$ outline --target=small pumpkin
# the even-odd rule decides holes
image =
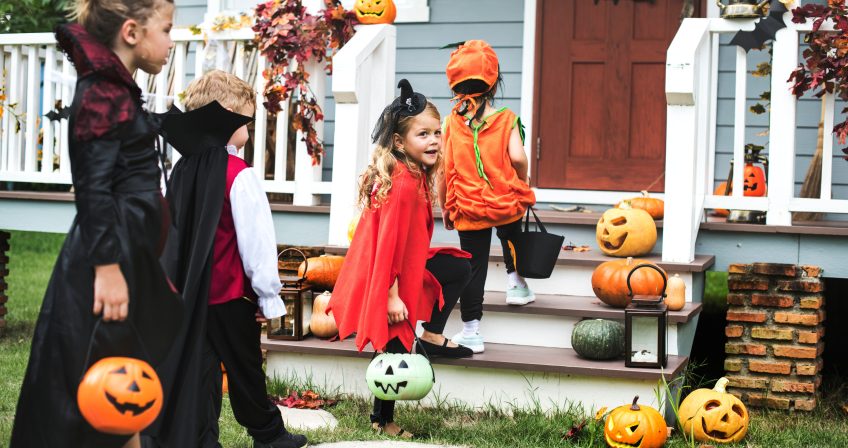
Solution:
[[[572,347],[578,355],[588,359],[599,360],[617,359],[624,351],[625,343],[623,325],[619,322],[601,319],[587,319],[577,323],[572,331],[571,340]]]
[[[326,309],[332,294],[328,291],[325,292],[315,297],[313,303],[313,309],[310,324],[310,329],[311,333],[320,338],[332,338],[338,334],[338,329],[332,311],[326,315]]]
[[[300,264],[298,271],[298,276],[304,276],[304,267],[308,265],[307,271],[305,273],[306,279],[306,283],[315,288],[331,290],[333,289],[344,261],[344,257],[336,255],[323,255],[319,257],[309,257],[306,262]]]
[[[727,188],[727,182],[721,182],[714,191],[714,195],[719,196],[728,196],[732,194],[732,187],[729,191]],[[713,214],[717,216],[727,217],[729,215],[729,211],[726,209],[714,209]]]
[[[746,407],[737,397],[726,392],[727,378],[721,377],[712,390],[704,388],[693,391],[684,399],[679,408],[679,416],[684,433],[688,436],[692,436],[699,442],[732,443],[741,441],[747,433],[750,417]]]
[[[357,0],[354,5],[354,11],[360,23],[367,24],[388,24],[393,23],[396,17],[397,10],[393,0]]]
[[[627,277],[631,270],[641,264],[653,264],[649,262],[630,257],[624,260],[613,260],[602,263],[594,270],[591,280],[594,293],[602,301],[608,305],[618,308],[625,308],[630,302],[631,298],[628,294]],[[635,271],[630,281],[634,295],[662,295],[664,283],[662,274],[653,269],[643,268]]]
[[[647,406],[641,406],[637,404],[639,396],[635,396],[631,405],[625,405],[615,408],[608,416],[604,426],[604,437],[609,446],[617,448],[628,448],[632,447],[645,448],[659,448],[663,446],[668,436],[666,422],[660,413],[654,408]]]
[[[622,208],[622,205],[628,204],[631,208],[644,210],[648,212],[654,220],[661,220],[664,216],[664,201],[661,199],[650,197],[648,191],[641,191],[641,196],[636,197],[622,201],[615,205],[616,208]]]
[[[140,432],[154,421],[159,414],[163,401],[163,393],[160,381],[154,369],[146,361],[125,357],[107,357],[98,361],[88,369],[77,389],[77,403],[81,413],[91,426],[98,431],[111,434],[128,435]]]
[[[366,381],[369,388],[376,397],[382,400],[418,400],[426,396],[432,388],[434,381],[434,374],[431,364],[424,355],[405,353],[401,354],[393,353],[382,353],[374,358],[370,363],[366,371]]]
[[[617,257],[640,256],[650,253],[656,243],[657,237],[656,225],[650,214],[643,210],[630,208],[630,209],[613,208],[605,211],[596,226],[596,240],[600,249],[604,254]]]
[[[764,170],[760,167],[749,163],[745,165],[743,173],[744,182],[743,185],[743,196],[761,197],[766,195],[767,185]]]
[[[674,276],[669,277],[668,282],[665,301],[669,310],[672,311],[680,311],[685,305],[685,290],[686,288],[684,280],[678,274],[674,274]]]

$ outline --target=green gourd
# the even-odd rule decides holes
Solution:
[[[577,323],[572,332],[571,343],[574,350],[582,357],[595,360],[605,360],[619,358],[624,351],[624,329],[622,324],[615,321],[600,319],[587,319]]]
[[[374,396],[382,400],[418,400],[426,396],[430,391],[435,381],[432,366],[425,356],[418,354],[410,354],[382,353],[374,358],[369,365],[365,375],[367,384]]]

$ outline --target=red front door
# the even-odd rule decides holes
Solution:
[[[596,190],[641,190],[662,191],[665,153],[666,104],[664,91],[666,51],[677,30],[685,0],[540,0],[537,45],[535,112],[536,132],[534,174],[537,187]]]

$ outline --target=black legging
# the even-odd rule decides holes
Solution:
[[[486,282],[492,235],[492,228],[471,231],[458,231],[459,237],[462,250],[471,253],[471,277],[467,285],[462,292],[460,304],[463,322],[481,319],[483,312],[484,291]],[[507,273],[513,273],[515,269],[508,241],[518,235],[521,231],[522,218],[515,222],[497,227],[497,234],[502,246],[504,257],[504,262]]]
[[[423,323],[423,328],[431,333],[440,334],[444,331],[445,324],[458,299],[460,294],[465,287],[469,279],[471,268],[467,259],[463,259],[443,254],[437,254],[427,262],[426,268],[441,283],[444,300],[444,304],[441,311],[438,307],[438,301],[434,306],[430,322]],[[395,401],[384,401],[375,397],[373,411],[370,417],[372,423],[378,423],[382,426],[394,421],[394,413]],[[394,338],[386,344],[385,353],[407,353],[406,349],[398,338]]]

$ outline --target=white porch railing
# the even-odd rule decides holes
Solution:
[[[777,32],[773,47],[769,141],[769,172],[767,197],[744,197],[742,188],[734,188],[731,196],[712,195],[715,176],[716,135],[718,84],[718,55],[720,35],[753,29],[753,21],[716,19],[685,19],[668,50],[666,72],[667,128],[665,211],[663,231],[663,261],[688,262],[693,260],[698,229],[707,209],[717,208],[766,211],[766,225],[791,225],[792,212],[848,213],[848,200],[831,199],[832,182],[833,139],[830,135],[834,118],[834,100],[832,95],[825,97],[825,133],[822,158],[822,179],[820,199],[795,198],[796,117],[797,100],[791,92],[787,79],[799,62],[799,35],[811,31],[811,23],[791,24],[791,13],[784,17],[788,27]],[[735,167],[744,167],[745,128],[747,112],[746,100],[747,54],[742,48],[736,48],[736,57],[733,158]],[[743,169],[735,169],[732,181],[733,185],[743,185]]]
[[[7,99],[2,101],[3,113],[0,131],[0,181],[71,184],[67,137],[67,120],[51,121],[44,116],[60,101],[62,106],[70,105],[74,95],[75,72],[69,61],[56,49],[55,40],[51,33],[0,35],[0,67],[5,75],[0,80]],[[261,94],[265,83],[262,73],[266,60],[248,45],[255,35],[248,29],[230,32],[215,42],[222,50],[212,54],[201,35],[192,35],[187,29],[172,30],[175,47],[168,64],[160,74],[152,77],[140,71],[134,76],[141,87],[149,110],[162,113],[174,102],[179,106],[179,95],[190,81],[211,68],[226,69],[253,84],[258,92],[255,117],[254,147],[252,163],[259,173],[266,173],[264,184],[266,191],[293,194],[294,205],[313,205],[319,202],[319,195],[332,193],[330,182],[321,182],[321,165],[313,165],[299,136],[295,153],[294,178],[287,178],[288,111],[284,109],[277,117],[275,124],[275,148],[266,147],[267,115]],[[310,70],[312,89],[322,108],[325,94],[325,75],[322,65],[317,64]],[[320,139],[323,135],[323,121],[316,124]],[[171,153],[171,161],[176,162],[179,153]],[[194,65],[188,64],[193,55]],[[266,167],[266,159],[273,167]]]

